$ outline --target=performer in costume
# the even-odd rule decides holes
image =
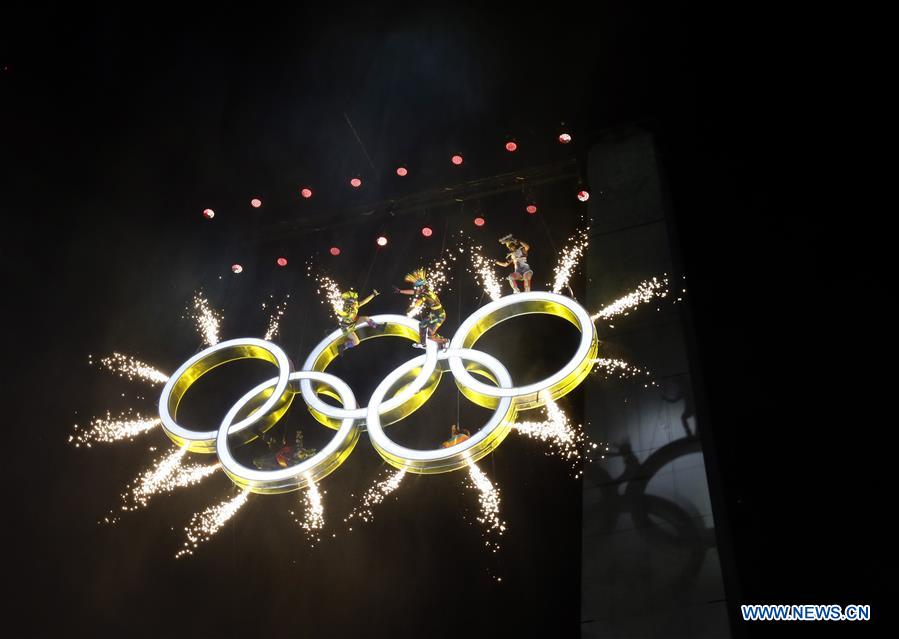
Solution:
[[[303,434],[301,430],[297,430],[295,434],[295,443],[289,446],[286,442],[286,434],[282,441],[283,445],[277,452],[275,456],[275,460],[280,467],[285,468],[296,464],[315,455],[316,449],[304,448]]]
[[[315,449],[304,448],[303,431],[297,430],[295,434],[295,444],[287,444],[287,436],[285,432],[280,439],[276,438],[271,431],[261,434],[260,437],[269,449],[253,458],[253,464],[260,470],[273,470],[279,468],[284,468],[295,465],[317,453]]]
[[[334,309],[338,316],[339,323],[344,335],[347,339],[341,346],[341,350],[345,350],[357,346],[360,340],[355,331],[357,324],[361,322],[373,328],[380,326],[370,318],[357,316],[360,308],[369,302],[380,293],[373,289],[373,293],[360,302],[358,298],[358,293],[351,289],[341,294],[343,305],[341,309]]]
[[[470,438],[470,433],[467,429],[459,428],[455,423],[451,427],[451,437],[442,443],[442,448],[448,448],[463,442]]]
[[[527,261],[527,257],[529,249],[529,244],[515,238],[510,234],[499,239],[500,243],[506,246],[508,253],[505,261],[496,261],[497,265],[504,266],[514,266],[514,270],[507,278],[512,288],[514,293],[520,292],[517,283],[519,280],[523,281],[525,292],[529,292],[531,280],[533,273]]]
[[[426,277],[425,269],[420,268],[405,276],[405,281],[413,284],[413,289],[401,289],[395,286],[393,287],[395,293],[412,296],[412,309],[420,307],[422,308],[419,324],[420,338],[420,343],[423,348],[428,338],[442,345],[448,343],[447,339],[438,335],[436,331],[446,318],[446,313],[438,297],[433,291]]]

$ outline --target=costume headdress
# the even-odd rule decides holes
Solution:
[[[405,281],[413,284],[413,288],[419,288],[426,287],[428,284],[424,268],[419,268],[405,275]]]

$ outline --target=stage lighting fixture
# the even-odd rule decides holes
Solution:
[[[232,272],[236,274],[238,274],[242,272],[243,271],[243,267],[239,264],[233,264],[231,268]]]
[[[433,233],[433,230],[429,227],[426,226],[421,229],[421,234],[425,237],[431,237]]]
[[[276,262],[279,267],[283,267],[287,265],[288,261],[287,259],[283,257],[278,257],[280,258],[277,258]]]
[[[379,236],[376,240],[377,245],[382,247],[386,245],[388,241],[386,237],[384,236]]]
[[[558,139],[561,144],[566,144],[571,143],[572,139],[571,135],[566,132],[564,132],[559,135]]]
[[[341,251],[340,248],[336,247],[330,247],[329,252],[332,256],[336,256],[340,255]]]
[[[307,187],[301,189],[300,193],[302,197],[307,199],[312,197],[312,190]]]
[[[254,197],[250,202],[250,207],[251,205],[254,209],[258,209],[261,205],[262,207],[262,201],[258,197]]]
[[[405,177],[408,173],[407,167],[401,166],[396,169],[397,176]]]
[[[203,214],[207,219],[211,219],[215,217],[215,212],[211,208],[207,208],[203,210]]]
[[[590,196],[589,192],[585,189],[581,189],[577,194],[577,199],[581,202],[587,202]]]
[[[456,154],[452,156],[451,160],[454,165],[461,165],[463,162],[463,158],[460,154]]]
[[[482,217],[476,217],[475,219],[474,217],[474,222],[475,226],[481,227],[485,225],[485,219]]]
[[[359,188],[362,184],[361,178],[355,177],[350,180],[351,187],[355,188]]]
[[[531,214],[535,214],[537,211],[537,207],[535,203],[531,202],[527,204],[526,209],[527,213]]]
[[[510,152],[514,152],[516,151],[518,147],[517,143],[513,140],[509,140],[505,145],[505,149]]]

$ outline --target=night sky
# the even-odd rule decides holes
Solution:
[[[399,311],[389,287],[419,262],[433,258],[460,228],[500,256],[496,238],[509,232],[531,239],[538,281],[585,212],[570,196],[577,178],[535,189],[543,218],[524,215],[521,192],[390,216],[386,201],[529,167],[572,162],[583,171],[590,142],[610,127],[637,123],[656,133],[676,226],[675,243],[689,287],[688,305],[709,420],[725,496],[728,536],[718,540],[736,559],[724,578],[732,603],[878,603],[880,575],[868,531],[879,526],[872,496],[879,484],[868,458],[887,422],[876,419],[860,357],[871,349],[857,323],[877,307],[851,310],[872,286],[852,212],[829,186],[851,179],[838,165],[840,135],[823,133],[826,55],[808,62],[785,15],[707,6],[598,5],[591,10],[522,7],[491,13],[468,9],[342,7],[270,12],[253,6],[194,15],[151,7],[90,12],[52,4],[5,13],[0,28],[0,183],[7,336],[5,469],[7,478],[5,627],[15,636],[43,636],[74,629],[97,636],[459,636],[578,636],[581,488],[566,466],[531,442],[512,437],[481,465],[503,490],[503,515],[512,530],[492,557],[472,520],[477,501],[460,474],[410,478],[369,525],[309,547],[289,513],[298,495],[254,496],[230,524],[188,560],[172,560],[189,515],[234,492],[223,475],[157,500],[113,527],[97,525],[128,481],[154,457],[147,447],[167,445],[161,432],[133,442],[78,451],[66,442],[74,424],[131,406],[150,413],[159,390],[128,383],[87,364],[89,357],[125,351],[170,372],[201,346],[183,310],[198,287],[226,314],[225,336],[261,335],[267,317],[260,304],[291,296],[280,342],[296,364],[329,329],[329,318],[306,276],[306,261],[355,287],[382,290],[370,312]],[[535,377],[552,369],[554,353],[569,348],[575,331],[547,318],[520,324],[526,340],[485,336],[484,348]],[[327,480],[325,502],[337,520],[383,466],[363,435],[349,462]],[[333,366],[363,398],[403,356],[377,339]],[[396,435],[440,441],[458,403],[450,385]],[[480,303],[479,292],[463,274],[447,295],[446,336]],[[218,380],[222,397],[270,374],[248,365]],[[563,121],[576,138],[570,147],[553,143]],[[577,391],[562,402],[576,420],[581,404]],[[514,155],[502,149],[510,135],[521,145]],[[474,421],[484,414],[460,407],[460,417]],[[376,251],[373,237],[388,235],[389,246]],[[308,184],[315,196],[303,202],[296,192]],[[190,418],[215,420],[219,406]],[[461,168],[448,162],[455,151],[466,156]],[[427,223],[436,233],[426,241],[418,230]],[[355,175],[364,181],[358,192],[346,184]],[[480,213],[488,220],[483,230],[470,223]]]

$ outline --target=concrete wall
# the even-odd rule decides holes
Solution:
[[[604,442],[595,461],[586,466],[583,501],[582,638],[679,637],[730,637],[707,475],[693,402],[693,387],[681,312],[675,296],[644,306],[627,316],[599,323],[600,357],[619,357],[651,372],[651,376],[620,379],[595,371],[587,381],[585,412],[588,432],[594,441]],[[605,135],[589,153],[590,212],[594,221],[587,265],[587,308],[595,310],[626,293],[641,281],[668,272],[674,292],[685,286],[673,269],[660,164],[651,133],[629,128]]]

